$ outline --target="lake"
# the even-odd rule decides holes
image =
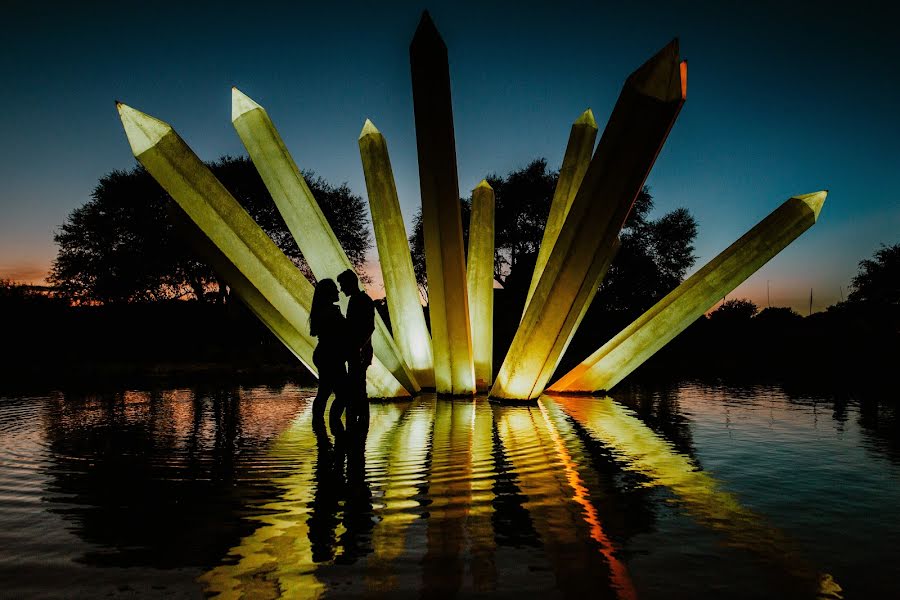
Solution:
[[[898,597],[895,568],[900,561],[900,424],[897,398],[852,399],[809,395],[772,385],[738,387],[687,381],[660,387],[623,387],[610,398],[545,396],[531,406],[494,404],[485,399],[447,400],[425,395],[404,402],[374,402],[364,450],[311,427],[311,390],[290,385],[271,387],[201,387],[94,394],[60,392],[0,399],[0,597],[103,597],[220,598],[411,597],[789,598]]]

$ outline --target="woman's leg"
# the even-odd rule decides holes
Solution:
[[[313,420],[325,419],[324,418],[327,401],[332,392],[332,386],[327,382],[320,379],[317,393],[313,401]]]
[[[329,412],[329,425],[333,435],[338,435],[344,431],[344,429],[341,419],[344,412],[348,407],[347,402],[348,400],[346,392],[346,372],[344,363],[339,363],[339,365],[335,365],[330,371],[331,386],[335,396]]]

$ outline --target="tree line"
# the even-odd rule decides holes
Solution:
[[[60,296],[72,303],[97,304],[135,303],[188,298],[208,302],[224,301],[229,291],[211,268],[203,262],[179,230],[185,217],[175,202],[141,165],[129,171],[113,171],[100,179],[88,202],[72,211],[53,237],[59,249],[48,279]],[[207,165],[239,203],[307,277],[312,278],[311,272],[256,169],[247,157],[224,157]],[[310,170],[303,174],[354,267],[361,269],[371,245],[364,200],[345,185],[333,186]]]
[[[48,279],[60,296],[73,303],[98,304],[147,302],[188,298],[203,301],[224,301],[229,291],[179,233],[179,221],[184,218],[176,203],[140,165],[129,171],[114,171],[100,179],[88,202],[72,211],[53,238],[59,249]],[[610,307],[644,310],[681,281],[694,262],[693,243],[698,227],[687,209],[677,209],[655,220],[648,218],[654,203],[648,188],[642,189],[623,229],[621,248],[598,297]],[[495,278],[511,295],[522,296],[527,290],[558,177],[542,158],[502,176],[493,173],[487,176],[496,196],[496,231]],[[314,278],[253,164],[246,158],[225,157],[208,164],[212,171],[248,213],[310,280]],[[365,201],[345,184],[334,186],[311,172],[303,173],[325,216],[350,259],[363,276],[364,261],[372,243]],[[420,211],[415,217],[410,242],[416,275],[427,296],[427,287]],[[460,198],[465,236],[467,240],[471,198]]]
[[[51,295],[9,282],[0,282],[0,325],[19,350],[3,369],[11,373],[45,373],[51,364],[73,371],[91,372],[106,361],[130,372],[133,364],[241,365],[252,370],[264,362],[286,371],[296,370],[296,361],[240,303],[229,302],[229,290],[179,232],[186,217],[178,206],[141,166],[125,171],[114,171],[100,179],[88,202],[72,211],[54,236],[59,248],[49,279],[53,287]],[[834,356],[846,356],[850,348],[869,371],[897,356],[900,338],[900,244],[882,247],[860,263],[847,300],[807,319],[787,308],[759,309],[747,300],[730,300],[692,326],[653,359],[645,370],[667,366],[685,374],[704,365],[714,371],[733,362],[736,369],[760,368],[775,371],[783,364],[796,362],[787,351],[808,357],[810,371],[818,367],[812,359],[828,347]],[[654,198],[646,187],[639,194],[620,234],[621,246],[559,369],[569,369],[679,284],[695,261],[696,219],[683,207],[653,218]],[[499,365],[518,325],[558,176],[542,158],[502,175],[487,175],[496,197],[495,279],[502,285],[495,293],[495,357]],[[225,157],[208,164],[219,179],[261,227],[309,279],[314,278],[250,159]],[[303,173],[324,214],[356,269],[365,277],[364,264],[372,243],[366,202],[345,184],[334,185],[310,172]],[[427,287],[420,211],[415,215],[409,240],[417,279],[427,298]],[[471,198],[460,198],[464,232],[467,238]],[[389,324],[384,302],[379,306]]]

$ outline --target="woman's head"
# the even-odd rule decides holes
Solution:
[[[321,322],[325,311],[331,310],[334,304],[339,298],[338,289],[336,283],[331,279],[320,279],[315,287],[309,319],[310,329],[310,335],[314,336],[318,336],[320,332]]]

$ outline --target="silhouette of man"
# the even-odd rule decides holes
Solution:
[[[375,306],[371,298],[360,288],[356,273],[348,268],[337,277],[341,290],[349,299],[346,316],[348,377],[348,395],[347,418],[348,428],[352,425],[363,425],[367,428],[369,414],[365,380],[367,367],[372,363],[373,353],[372,340],[375,324]]]

